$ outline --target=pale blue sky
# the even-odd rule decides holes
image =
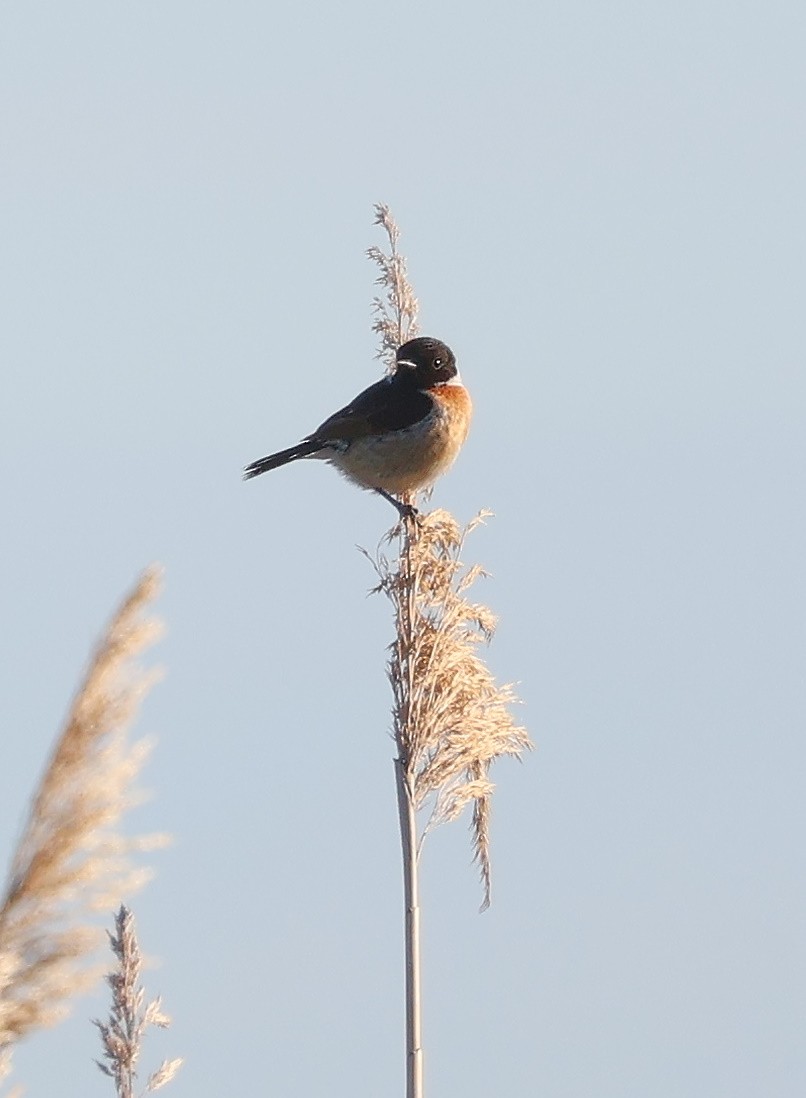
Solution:
[[[253,1093],[361,1098],[402,1092],[401,894],[384,648],[391,636],[387,605],[364,597],[374,578],[355,544],[373,548],[391,523],[391,509],[318,465],[300,465],[244,485],[243,464],[295,440],[379,374],[369,322],[373,201],[390,202],[401,225],[426,331],[452,344],[477,406],[470,442],[434,498],[464,520],[486,506],[498,515],[467,548],[493,574],[480,593],[502,617],[489,660],[501,679],[518,681],[536,751],[523,765],[501,764],[494,816],[494,907],[483,916],[463,825],[433,835],[424,862],[426,1072],[430,1095],[544,1095],[553,1098],[800,1098],[806,1088],[806,891],[803,870],[806,687],[804,292],[806,288],[806,12],[800,2],[410,4],[194,2],[40,3],[5,3],[0,18],[0,261],[4,533],[0,548],[5,765],[0,770],[0,848],[7,856],[38,773],[94,638],[117,599],[150,560],[166,565],[164,683],[154,691],[137,730],[159,736],[146,781],[156,795],[133,823],[177,836],[136,907],[144,950],[161,961],[147,976],[176,1022],[147,1054],[187,1057],[173,1097]],[[22,1047],[15,1060],[28,1094],[112,1094],[92,1063],[101,998],[82,1003],[71,1023]]]

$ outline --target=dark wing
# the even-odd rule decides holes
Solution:
[[[432,399],[428,394],[411,386],[402,384],[394,377],[388,377],[374,384],[362,392],[349,404],[325,420],[316,431],[309,436],[311,440],[334,441],[338,440],[351,441],[371,435],[405,429],[425,418],[430,414],[434,406]]]

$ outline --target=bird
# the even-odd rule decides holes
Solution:
[[[327,461],[358,487],[377,492],[397,509],[401,519],[414,518],[418,511],[409,503],[397,499],[429,486],[452,465],[466,439],[472,414],[472,401],[461,381],[454,353],[443,341],[429,337],[417,337],[404,342],[396,352],[393,372],[370,386],[294,446],[259,459],[244,468],[243,479],[250,479],[299,459],[315,458]]]

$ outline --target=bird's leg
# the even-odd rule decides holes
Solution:
[[[381,488],[377,488],[374,490],[395,507],[401,519],[406,520],[417,520],[419,513],[416,507],[411,504],[402,502]]]

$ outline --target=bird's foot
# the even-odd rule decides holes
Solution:
[[[382,489],[378,488],[375,491],[394,506],[402,520],[418,524],[421,520],[418,509],[410,503],[404,502]]]

